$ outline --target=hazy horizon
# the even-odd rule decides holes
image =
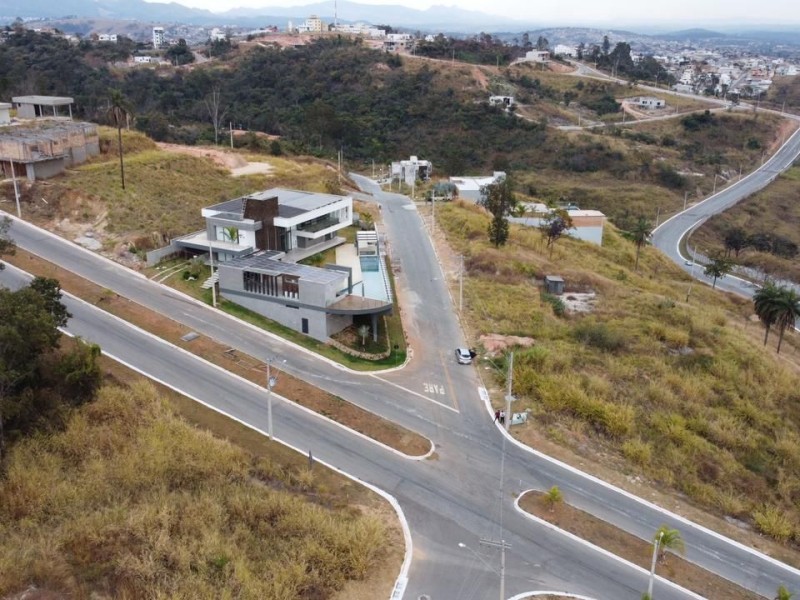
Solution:
[[[520,6],[519,0],[494,0],[490,3],[480,0],[460,0],[457,7],[464,10],[471,10],[518,21],[540,23],[544,26],[598,26],[606,28],[622,28],[636,25],[656,29],[668,27],[720,27],[770,25],[789,28],[800,25],[800,4],[795,0],[764,0],[759,3],[755,15],[753,3],[740,0],[725,2],[718,0],[677,0],[659,3],[643,3],[632,0],[618,0],[611,6],[588,0],[574,0],[567,5],[544,4]],[[178,0],[178,4],[219,13],[238,8],[264,9],[266,15],[271,7],[302,7],[320,1],[264,0]],[[352,0],[362,4],[402,6],[422,10],[435,6],[455,6],[451,3],[422,0]],[[338,16],[347,20],[358,19],[358,15],[350,15],[340,11]]]

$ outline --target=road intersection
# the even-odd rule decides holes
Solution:
[[[497,597],[499,554],[479,548],[479,538],[503,539],[512,546],[506,553],[506,590],[510,595],[536,590],[559,590],[599,599],[638,599],[647,584],[647,573],[516,511],[514,501],[522,491],[558,485],[572,504],[647,540],[662,522],[679,528],[687,544],[686,558],[763,595],[772,595],[780,582],[800,590],[800,572],[672,514],[507,438],[492,422],[490,407],[480,398],[483,385],[475,368],[457,365],[451,350],[465,342],[447,290],[446,282],[417,209],[405,196],[385,193],[367,179],[357,178],[359,185],[381,205],[403,301],[404,320],[414,344],[414,358],[404,369],[378,374],[355,373],[165,287],[42,230],[15,219],[11,234],[19,246],[171,319],[259,359],[280,356],[283,370],[431,439],[436,451],[428,460],[412,460],[283,399],[274,405],[275,433],[280,440],[385,491],[398,501],[413,544],[409,572],[401,574],[394,598],[442,600]],[[100,344],[104,351],[149,376],[258,430],[267,430],[264,390],[76,299],[68,298],[71,333]],[[653,594],[660,599],[696,597],[660,579]],[[20,274],[9,266],[0,277],[2,284],[20,285]]]

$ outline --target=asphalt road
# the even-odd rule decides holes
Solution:
[[[570,502],[647,539],[665,521],[679,528],[687,543],[687,558],[765,595],[773,594],[779,582],[800,590],[800,573],[663,513],[659,509],[507,440],[493,424],[479,393],[481,385],[476,368],[456,365],[452,349],[464,341],[439,267],[415,207],[403,196],[379,192],[367,181],[358,181],[379,200],[391,243],[390,252],[397,271],[405,322],[409,327],[415,357],[404,370],[378,375],[355,374],[133,273],[65,241],[17,221],[10,232],[18,245],[167,316],[198,332],[262,359],[275,357],[280,368],[422,434],[437,444],[434,458],[412,461],[285,401],[275,402],[275,433],[279,439],[388,492],[397,499],[408,521],[414,550],[405,598],[457,599],[497,597],[499,554],[479,545],[480,538],[504,539],[513,546],[506,552],[506,595],[544,589],[568,591],[596,598],[638,599],[646,586],[646,574],[515,512],[512,502],[521,490],[559,485]],[[267,428],[262,390],[80,302],[69,300],[71,332],[102,345],[103,350],[149,375],[262,431]],[[662,582],[656,582],[656,598],[692,597]],[[0,277],[3,282],[15,282],[15,271],[9,267]]]
[[[711,285],[712,279],[704,275],[702,265],[691,266],[684,263],[690,258],[683,254],[680,247],[681,241],[684,237],[712,216],[728,209],[740,201],[764,188],[782,172],[790,167],[800,154],[800,129],[798,129],[774,155],[756,170],[701,202],[667,220],[653,231],[652,243],[692,276]],[[748,298],[752,296],[755,288],[752,283],[732,276],[727,276],[717,280],[716,287]]]

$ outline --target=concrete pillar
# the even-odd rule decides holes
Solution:
[[[373,338],[373,342],[378,342],[378,316],[375,312],[371,316],[372,324]]]

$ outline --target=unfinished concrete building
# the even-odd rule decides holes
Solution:
[[[71,106],[74,102],[73,98],[69,97],[46,96],[33,95],[29,96],[23,96],[13,97],[12,101],[17,111],[17,117],[21,119],[32,119],[46,117],[59,117],[72,119]]]
[[[38,121],[7,127],[0,127],[0,171],[5,178],[16,177],[26,178],[30,181],[52,177],[63,172],[65,168],[85,162],[92,156],[99,154],[99,138],[96,125],[88,123],[58,120],[54,121]]]

